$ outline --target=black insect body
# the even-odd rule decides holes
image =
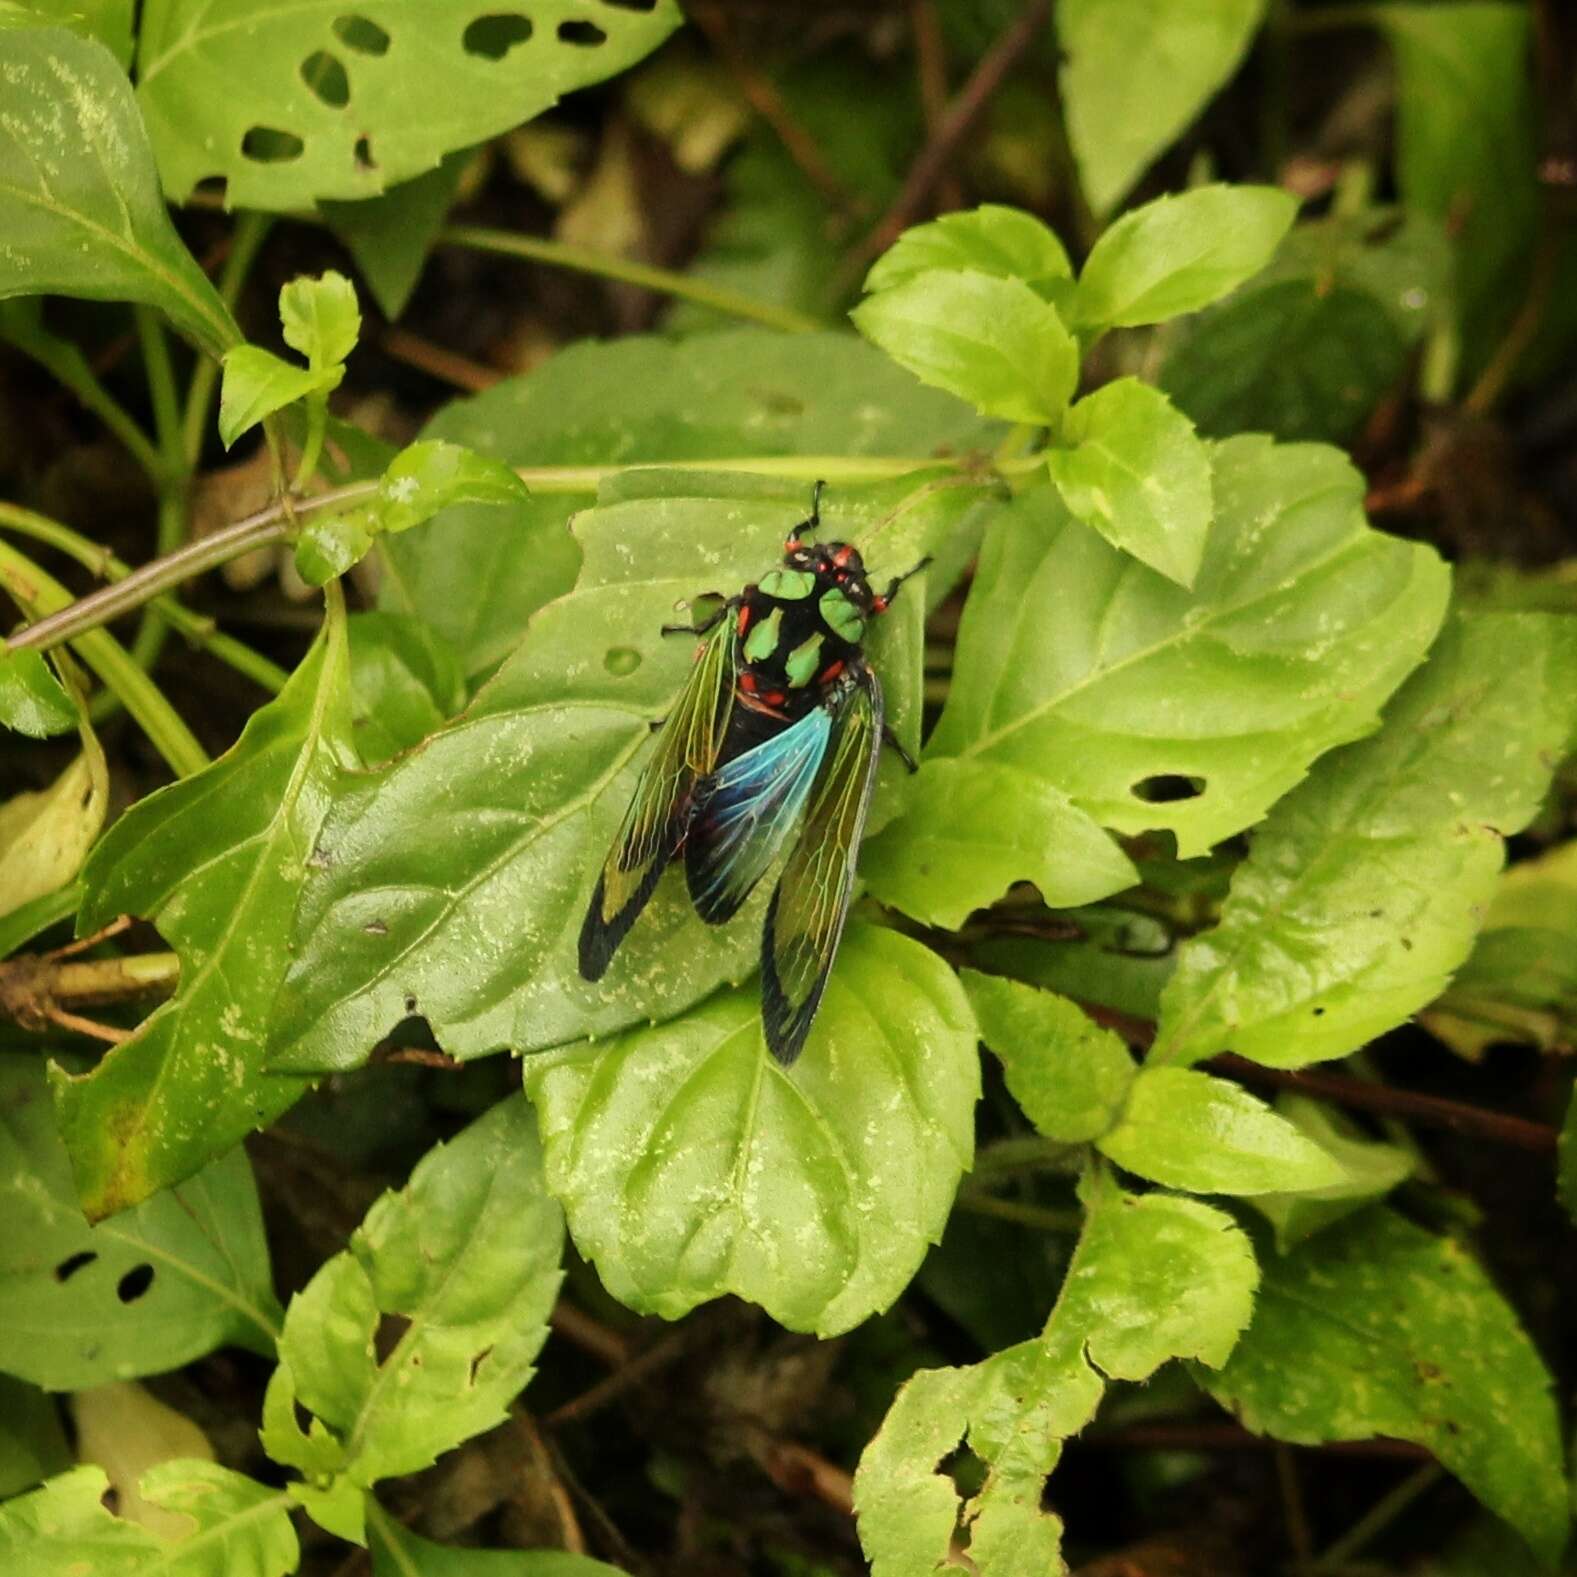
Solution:
[[[690,632],[704,636],[685,686],[664,723],[599,878],[579,937],[579,969],[587,980],[599,979],[670,861],[683,854],[689,894],[700,918],[717,925],[732,918],[779,854],[789,849],[766,917],[762,946],[763,1023],[768,1047],[785,1066],[797,1058],[811,1027],[843,930],[853,886],[855,861],[884,736],[882,689],[862,650],[867,629],[924,561],[878,594],[871,589],[859,551],[845,542],[805,543],[798,534],[819,525],[820,482],[808,518],[785,543],[784,561]]]

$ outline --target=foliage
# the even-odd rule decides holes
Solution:
[[[1577,243],[1560,202],[1558,35],[1519,0],[1331,7],[1238,0],[979,0],[819,18],[697,7],[688,30],[674,0],[532,0],[530,7],[312,0],[0,5],[0,339],[20,358],[0,388],[0,584],[24,621],[1,643],[0,1044],[0,1567],[21,1572],[328,1574],[356,1555],[378,1577],[588,1577],[622,1569],[910,1576],[968,1565],[985,1577],[1156,1567],[1185,1484],[1184,1569],[1321,1571],[1559,1570],[1568,1540],[1570,1406],[1547,1216],[1577,1209],[1577,1107],[1561,1055],[1577,1036],[1577,623],[1565,441]],[[785,1068],[766,1049],[756,968],[775,872],[727,925],[706,925],[671,872],[599,981],[584,978],[576,941],[597,869],[696,651],[686,632],[770,568],[816,507],[818,538],[858,548],[877,596],[866,643],[897,750],[881,752],[852,916],[802,1056]],[[1359,1506],[1317,1447],[1373,1440],[1437,1463]],[[1085,1460],[1144,1448],[1144,1431],[1194,1449],[1123,1470],[1128,1492],[1104,1523],[1075,1490]],[[180,1419],[182,1445],[133,1420],[161,1408]],[[1244,1449],[1228,1496],[1208,1449]],[[1256,1436],[1312,1450],[1260,1459]]]

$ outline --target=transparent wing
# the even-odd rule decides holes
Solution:
[[[724,764],[699,792],[697,809],[690,826],[685,853],[689,891],[698,914],[708,923],[723,924],[738,910],[790,836],[811,791],[831,733],[832,719],[827,709],[819,705],[799,721]]]
[[[732,707],[735,681],[734,623],[725,616],[701,646],[684,687],[657,736],[656,747],[642,774],[601,872],[579,936],[579,968],[587,980],[600,979],[619,944],[650,897],[660,875],[683,842],[693,808],[696,783],[712,772],[725,735]]]
[[[832,709],[831,735],[800,833],[782,873],[765,922],[762,964],[763,1019],[768,1047],[785,1066],[797,1058],[816,1013],[844,926],[853,886],[856,856],[874,782],[881,740],[882,696],[875,674],[863,663],[850,670],[849,682]]]

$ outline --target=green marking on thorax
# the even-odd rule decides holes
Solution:
[[[781,619],[781,609],[774,608],[767,617],[754,625],[749,631],[743,649],[744,658],[749,662],[762,662],[768,660],[776,650],[779,642]]]
[[[808,571],[781,569],[770,570],[758,583],[759,590],[767,595],[786,601],[802,600],[810,596],[815,586],[815,575]]]
[[[857,644],[862,640],[864,631],[864,620],[857,608],[839,587],[831,587],[821,596],[819,607],[822,617],[830,629],[842,640],[851,644]]]
[[[810,636],[790,653],[785,665],[788,683],[791,688],[801,688],[808,684],[817,671],[823,638],[819,632]]]

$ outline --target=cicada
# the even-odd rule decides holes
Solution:
[[[682,856],[690,900],[703,922],[728,923],[777,859],[787,851],[764,923],[761,951],[762,1018],[767,1046],[784,1066],[797,1059],[812,1025],[842,936],[854,884],[856,859],[884,738],[914,766],[885,725],[881,686],[862,649],[867,631],[925,560],[877,593],[871,587],[860,552],[847,542],[804,540],[820,523],[821,482],[816,483],[809,515],[785,541],[783,561],[696,625],[663,628],[701,637],[687,681],[663,723],[596,884],[579,938],[579,970],[586,980],[600,979],[670,863]]]

